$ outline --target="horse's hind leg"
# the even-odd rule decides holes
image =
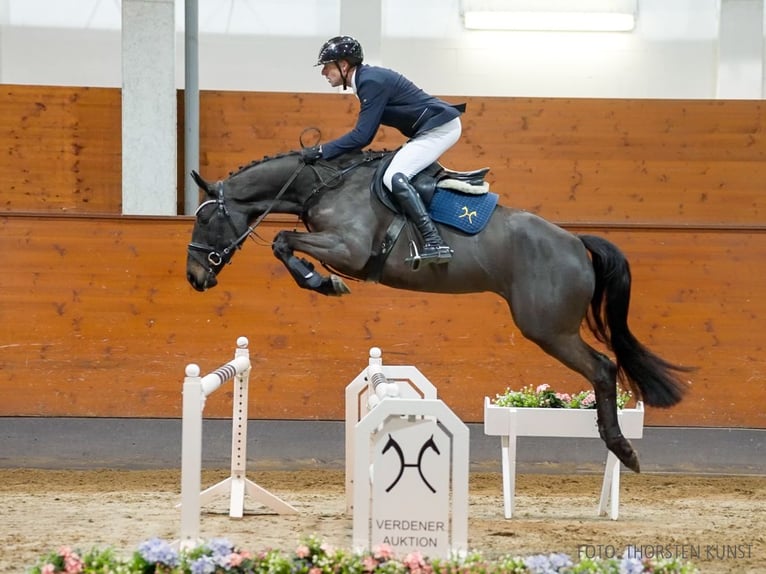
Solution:
[[[599,433],[608,448],[630,469],[639,472],[638,457],[629,441],[622,435],[617,418],[616,391],[617,366],[610,359],[587,344],[580,335],[580,326],[588,306],[592,289],[587,274],[575,273],[557,281],[558,288],[536,282],[518,287],[508,299],[515,322],[525,337],[534,342],[547,353],[569,368],[585,377],[592,385],[595,393]]]
[[[594,292],[595,280],[593,269],[584,246],[577,238],[532,216],[526,216],[517,223],[511,242],[514,255],[505,284],[500,292],[507,300],[515,322],[525,337],[540,346],[544,351],[587,379],[593,386],[596,398],[599,432],[607,447],[628,467],[635,471],[639,470],[638,458],[630,442],[623,436],[618,423],[616,399],[617,367],[609,358],[595,350],[582,339],[580,330]]]
[[[638,456],[629,440],[624,437],[619,426],[617,414],[616,387],[617,368],[614,362],[585,343],[578,333],[566,335],[559,335],[533,340],[545,351],[568,367],[584,376],[593,385],[596,401],[599,434],[609,450],[613,452],[625,466],[636,472],[640,471]]]

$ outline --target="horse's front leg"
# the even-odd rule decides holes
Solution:
[[[331,249],[336,249],[341,240],[332,234],[281,231],[276,235],[272,245],[273,253],[285,266],[300,288],[316,291],[321,294],[331,296],[340,296],[351,292],[341,278],[334,274],[326,276],[317,271],[312,263],[303,258],[299,258],[294,255],[295,250],[303,251],[319,260],[325,261]],[[302,239],[311,237],[311,241],[307,242]]]

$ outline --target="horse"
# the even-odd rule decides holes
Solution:
[[[428,265],[416,270],[417,247],[403,238],[414,235],[410,224],[370,190],[383,161],[389,154],[367,150],[344,155],[337,159],[306,164],[296,150],[255,161],[215,183],[206,181],[196,171],[191,174],[207,197],[199,206],[187,253],[187,280],[199,292],[216,286],[217,277],[268,213],[298,215],[307,231],[281,230],[273,238],[272,253],[282,262],[299,287],[327,296],[341,296],[350,292],[343,278],[377,282],[393,288],[422,292],[460,294],[494,292],[505,300],[521,334],[554,358],[592,383],[596,400],[597,421],[600,438],[625,466],[639,473],[639,456],[619,428],[616,399],[618,381],[628,385],[636,398],[653,407],[670,407],[680,402],[689,386],[679,375],[693,369],[670,363],[647,348],[632,333],[627,323],[632,281],[628,259],[614,243],[596,235],[574,234],[530,212],[495,204],[482,231],[472,234],[439,223],[439,231],[455,252],[448,264]],[[582,324],[616,357],[614,361],[584,341],[581,335]],[[308,255],[325,267],[325,275],[308,260],[295,256],[296,252]]]

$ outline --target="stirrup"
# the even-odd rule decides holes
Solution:
[[[453,250],[448,245],[441,245],[435,246],[435,250],[427,253],[420,253],[415,241],[411,239],[409,246],[410,256],[404,260],[410,264],[412,271],[418,271],[422,264],[443,264],[448,262],[452,257]]]

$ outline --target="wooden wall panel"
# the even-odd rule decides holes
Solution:
[[[221,285],[206,293],[195,293],[184,280],[185,247],[192,225],[190,218],[100,218],[4,216],[0,218],[0,246],[6,270],[0,277],[0,315],[3,327],[0,343],[0,415],[165,417],[180,415],[183,370],[188,362],[199,362],[205,373],[231,357],[237,336],[249,336],[255,364],[251,385],[252,418],[342,420],[344,387],[364,368],[369,347],[380,345],[389,364],[416,364],[438,387],[441,395],[464,421],[481,421],[482,397],[504,391],[504,387],[547,382],[569,391],[588,386],[521,337],[513,325],[504,301],[491,294],[452,296],[413,293],[353,282],[351,296],[332,300],[298,289],[267,247],[250,242],[221,276]],[[678,408],[648,412],[648,424],[659,425],[766,427],[766,387],[763,383],[763,338],[757,325],[766,314],[766,278],[755,271],[766,258],[766,235],[762,232],[664,231],[635,229],[605,232],[630,257],[634,275],[631,326],[641,340],[669,360],[701,367],[693,376],[693,394]],[[229,389],[210,398],[207,415],[230,415]],[[273,223],[261,228],[267,240],[279,228]]]
[[[459,170],[491,166],[489,180],[504,203],[538,213],[548,219],[571,223],[633,223],[648,225],[759,225],[765,220],[763,187],[766,182],[766,108],[761,101],[703,101],[483,98],[448,98],[467,101],[463,139],[445,155],[444,164]],[[209,178],[223,178],[233,169],[263,156],[298,148],[298,137],[305,126],[320,126],[325,141],[340,135],[353,126],[358,103],[353,95],[303,95],[220,92],[203,94],[201,125],[202,171]],[[396,131],[383,128],[371,147],[393,149],[405,141]]]
[[[206,294],[194,293],[184,280],[185,247],[192,225],[188,218],[121,218],[120,90],[6,85],[0,93],[0,138],[7,152],[0,156],[0,248],[5,271],[0,278],[0,416],[179,416],[181,382],[185,364],[196,360],[209,370],[230,356],[237,336],[250,336],[256,361],[252,416],[263,418],[342,419],[342,388],[363,368],[369,346],[382,346],[387,363],[415,364],[439,386],[440,393],[465,421],[481,421],[481,399],[511,386],[549,382],[573,391],[585,384],[518,335],[503,301],[490,294],[455,297],[401,292],[374,285],[352,284],[353,296],[332,301],[298,289],[267,247],[250,244],[225,273],[220,287]],[[674,410],[649,412],[649,424],[764,427],[763,339],[757,326],[764,313],[764,280],[758,271],[766,255],[763,190],[766,183],[766,109],[761,101],[688,101],[502,98],[447,98],[468,103],[462,141],[445,155],[444,164],[457,169],[491,166],[489,179],[506,204],[534,211],[575,231],[603,233],[623,248],[633,263],[632,327],[638,336],[670,360],[699,366],[689,400]],[[296,148],[302,129],[318,126],[327,141],[352,127],[358,104],[352,95],[221,92],[203,92],[201,99],[201,172],[213,180],[255,159]],[[405,141],[399,133],[383,128],[372,147],[393,149]],[[207,413],[226,417],[229,407],[222,398],[212,398]],[[286,220],[262,227],[267,240]]]
[[[0,160],[0,212],[28,211],[46,213],[106,213],[119,214],[121,210],[121,96],[119,90],[111,89],[4,85],[0,91],[0,140],[4,145]]]
[[[491,166],[490,180],[504,202],[557,221],[573,223],[634,223],[656,225],[759,225],[764,219],[763,185],[766,181],[766,108],[761,101],[708,101],[488,98],[448,98],[468,102],[463,139],[445,155],[444,163],[457,169]],[[113,89],[7,86],[0,95],[0,140],[7,142],[8,152],[0,160],[0,173],[6,183],[0,191],[0,209],[7,212],[78,213],[121,213],[120,117],[120,91]],[[200,138],[201,170],[207,178],[220,178],[249,161],[299,147],[299,138],[304,127],[319,126],[325,141],[343,134],[353,126],[359,104],[353,95],[231,92],[202,92]],[[394,149],[405,141],[395,130],[382,128],[372,147]],[[183,181],[183,160],[179,152],[179,181]]]

